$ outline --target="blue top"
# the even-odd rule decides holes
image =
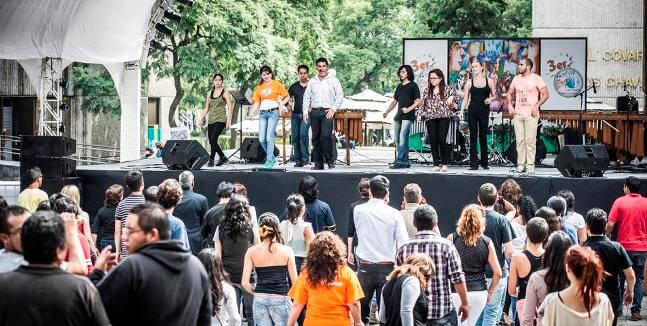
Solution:
[[[170,239],[180,241],[186,249],[190,250],[190,246],[187,231],[185,225],[180,219],[171,214],[167,214],[170,224],[170,229],[171,233],[170,235]]]
[[[306,213],[304,217],[304,221],[311,223],[314,233],[318,233],[325,230],[325,227],[329,227],[333,232],[335,229],[335,222],[332,211],[327,203],[317,199],[312,202],[305,204],[306,208]],[[280,220],[282,221],[287,219],[287,209],[284,209],[280,216]]]
[[[568,235],[574,245],[579,243],[578,240],[577,232],[573,226],[569,225],[562,224],[562,231],[563,231]]]

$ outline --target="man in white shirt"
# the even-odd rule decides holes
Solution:
[[[329,74],[329,64],[326,58],[320,58],[316,60],[317,77],[310,79],[304,94],[303,103],[304,112],[303,117],[307,121],[309,114],[311,123],[313,149],[312,153],[314,165],[313,170],[324,170],[324,160],[330,169],[335,168],[335,163],[332,152],[333,146],[332,140],[333,124],[333,118],[336,111],[341,107],[344,95],[340,82],[336,77]]]
[[[386,282],[386,277],[393,271],[397,250],[403,243],[409,239],[403,219],[399,211],[389,206],[389,181],[386,177],[379,175],[370,179],[370,188],[371,198],[368,202],[355,206],[354,215],[355,228],[358,241],[356,252],[359,264],[358,278],[365,296],[361,301],[362,320],[366,325],[369,321],[370,304],[374,291],[379,305],[382,287]]]

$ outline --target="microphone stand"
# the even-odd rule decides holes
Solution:
[[[575,96],[580,96],[580,108],[579,117],[578,124],[579,122],[579,127],[582,137],[582,145],[586,145],[586,130],[584,126],[583,119],[583,115],[586,111],[586,106],[584,102],[584,97],[588,92],[590,90],[595,88],[595,86],[593,85],[585,89]]]

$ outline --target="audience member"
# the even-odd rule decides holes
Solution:
[[[290,285],[296,283],[297,275],[294,254],[291,248],[284,244],[279,228],[279,219],[274,213],[265,213],[260,216],[259,222],[260,232],[260,243],[248,249],[245,255],[245,261],[241,280],[243,288],[254,295],[253,306],[254,319],[257,325],[286,325],[292,306],[292,301],[287,295]],[[255,287],[249,282],[253,269],[257,276]]]
[[[234,194],[242,195],[247,199],[248,203],[249,218],[252,228],[254,235],[255,241],[258,242],[260,241],[259,227],[257,215],[255,206],[252,206],[249,197],[246,187],[242,183],[238,182],[233,182],[234,190]]]
[[[609,235],[617,223],[617,241],[624,247],[632,262],[632,267],[637,280],[634,289],[633,303],[631,309],[631,321],[637,321],[642,319],[640,314],[643,295],[644,270],[647,263],[647,220],[647,200],[639,194],[641,183],[640,179],[631,176],[626,179],[623,189],[625,195],[615,200],[609,214],[609,219],[606,229],[606,234]]]
[[[135,206],[128,214],[124,233],[125,245],[130,256],[106,274],[106,267],[97,265],[91,277],[98,289],[112,325],[211,325],[212,307],[209,279],[201,262],[177,241],[169,241],[170,225],[167,215],[158,204],[144,204]]]
[[[414,213],[414,225],[418,231],[412,238],[399,247],[396,256],[396,262],[398,266],[403,265],[408,257],[418,253],[427,255],[432,258],[436,271],[427,282],[425,293],[427,297],[429,306],[427,317],[429,323],[433,325],[457,325],[457,311],[451,298],[452,284],[462,301],[457,310],[462,322],[469,318],[469,309],[465,276],[461,267],[461,262],[459,254],[449,240],[440,237],[433,232],[438,223],[438,215],[433,207],[425,204],[418,207]]]
[[[567,206],[566,212],[563,217],[563,224],[571,226],[576,229],[577,234],[579,243],[586,241],[586,236],[585,221],[583,216],[575,211],[575,198],[574,194],[571,190],[565,189],[559,191],[557,195],[565,199]]]
[[[216,195],[218,199],[218,203],[211,208],[205,213],[201,229],[201,236],[203,240],[202,248],[206,248],[215,246],[213,240],[215,231],[223,216],[226,206],[234,192],[234,187],[232,183],[223,180],[218,186],[216,190]]]
[[[519,216],[520,212],[520,202],[523,194],[520,185],[513,179],[507,179],[500,185],[499,192],[499,199],[495,205],[495,211],[505,216],[510,220],[514,219],[514,218]]]
[[[126,226],[126,220],[131,209],[140,204],[144,204],[145,200],[144,195],[142,194],[144,187],[144,178],[142,172],[138,170],[131,170],[126,175],[125,179],[128,190],[132,193],[120,202],[115,210],[115,230],[114,239],[117,256],[117,260],[124,259],[127,257],[128,253],[125,244],[121,238],[122,231]]]
[[[566,275],[564,260],[568,249],[573,243],[568,235],[562,231],[555,231],[549,236],[542,262],[542,269],[536,272],[531,274],[526,290],[526,300],[522,311],[520,311],[520,324],[523,326],[541,325],[541,316],[538,316],[537,310],[544,300],[547,294],[565,289],[568,285],[569,281]]]
[[[114,250],[115,246],[114,238],[115,230],[115,217],[116,207],[123,198],[124,192],[124,188],[120,185],[115,184],[108,188],[105,193],[104,205],[97,213],[92,225],[92,235],[99,251],[110,245]]]
[[[305,209],[305,203],[303,197],[299,194],[292,194],[287,199],[288,219],[281,222],[279,226],[279,229],[286,245],[292,248],[295,258],[296,267],[297,273],[300,273],[306,254],[308,247],[314,238],[314,232],[311,223],[304,221]]]
[[[11,272],[0,274],[0,320],[7,325],[109,325],[110,323],[96,289],[87,278],[76,277],[63,271],[60,266],[66,254],[66,229],[63,219],[53,211],[39,211],[30,216],[24,223],[20,232],[24,257],[28,263]]]
[[[305,221],[312,223],[313,230],[316,233],[326,230],[335,232],[336,228],[334,217],[329,205],[325,202],[318,199],[319,190],[317,180],[311,176],[305,176],[301,181],[299,187],[299,192],[304,198],[306,205],[306,211]],[[287,216],[287,214],[283,214],[283,218]]]
[[[553,233],[559,231],[561,231],[567,234],[573,244],[577,244],[577,234],[574,228],[567,227],[562,224],[562,220],[560,216],[556,212],[554,209],[546,206],[543,206],[536,211],[535,214],[536,217],[540,217],[547,221],[549,228],[549,233]],[[560,198],[554,202],[559,202],[564,200]]]
[[[382,325],[397,326],[405,326],[409,325],[418,326],[427,326],[428,302],[424,292],[428,281],[434,272],[434,265],[432,260],[428,255],[416,254],[408,257],[404,265],[396,267],[392,273],[387,277],[387,281],[382,290],[379,313],[379,319]]]
[[[348,250],[347,259],[348,263],[352,265],[357,269],[360,266],[356,260],[355,253],[357,245],[357,238],[355,229],[354,216],[354,208],[358,205],[366,203],[370,198],[370,178],[361,178],[357,186],[358,192],[360,196],[360,199],[352,203],[349,208],[348,223],[348,229],[347,244]]]
[[[405,202],[405,207],[400,212],[404,220],[405,226],[409,237],[412,237],[417,231],[413,225],[413,215],[416,209],[420,206],[420,202],[422,198],[422,191],[419,185],[415,183],[410,183],[405,186],[403,192],[403,198]]]
[[[4,249],[0,250],[0,273],[10,272],[15,270],[19,267],[27,264],[23,256],[21,237],[21,231],[25,222],[31,214],[28,210],[20,206],[9,206],[9,207],[0,211],[0,241],[3,243]]]
[[[159,186],[153,185],[148,187],[143,191],[143,197],[144,195],[145,202],[150,203],[158,203],[158,201],[157,194],[159,190]]]
[[[617,324],[618,316],[622,314],[623,302],[629,306],[632,304],[633,300],[636,277],[632,268],[632,261],[623,247],[617,242],[609,240],[604,234],[607,223],[607,214],[602,209],[596,208],[592,208],[587,212],[586,217],[585,228],[588,234],[588,237],[584,245],[594,250],[600,259],[607,275],[602,285],[602,290],[608,297],[612,305],[615,316],[613,322],[613,326]],[[627,286],[623,294],[624,282],[620,282],[621,274],[626,280]]]
[[[70,184],[71,185],[66,185],[61,189],[61,193],[69,197],[79,209],[77,214],[82,221],[79,225],[79,230],[88,240],[90,244],[90,248],[93,253],[98,254],[97,247],[94,239],[92,235],[90,215],[82,209],[81,204],[80,190],[76,185]]]
[[[529,220],[533,218],[537,208],[533,198],[527,195],[521,197],[519,204],[519,213],[510,223],[511,226],[516,236],[511,242],[513,249],[513,254],[520,253],[524,250],[527,238],[526,226]]]
[[[195,256],[202,250],[202,238],[200,232],[204,217],[209,208],[208,201],[206,197],[194,191],[195,182],[193,173],[190,171],[183,171],[179,176],[179,182],[181,186],[183,194],[180,203],[176,206],[173,214],[179,218],[184,224],[187,230],[191,251]]]
[[[604,276],[604,270],[601,262],[594,251],[590,248],[576,245],[569,249],[565,258],[566,272],[570,285],[564,289],[547,295],[538,313],[543,313],[543,325],[590,325],[595,326],[609,325],[614,319],[613,309],[608,297],[600,291]]]
[[[212,315],[211,326],[241,326],[241,319],[236,302],[236,293],[234,287],[229,283],[227,273],[224,271],[222,261],[213,248],[205,248],[197,256],[205,268],[207,273],[210,285],[210,290],[212,306]]]
[[[502,276],[502,271],[498,261],[495,248],[490,238],[482,234],[485,229],[486,222],[484,216],[483,210],[477,205],[472,204],[464,208],[457,224],[457,232],[449,235],[448,238],[453,244],[457,251],[461,259],[462,268],[465,275],[470,314],[468,319],[462,322],[461,325],[468,326],[474,326],[482,312],[486,304],[491,298]],[[486,265],[492,270],[492,279],[488,287],[486,280]],[[458,295],[454,293],[452,299],[455,305],[460,305],[460,299]]]
[[[28,184],[26,189],[25,189],[19,194],[17,199],[18,205],[25,208],[31,212],[35,212],[36,209],[41,202],[48,199],[48,194],[40,189],[42,185],[43,181],[43,176],[39,167],[34,167],[27,172],[27,180]]]
[[[557,215],[559,223],[561,226],[561,230],[567,233],[573,242],[574,244],[578,244],[578,237],[576,228],[570,225],[564,224],[564,218],[567,211],[567,202],[563,197],[559,196],[553,196],[548,199],[546,206],[553,209]]]
[[[170,222],[170,239],[180,241],[186,249],[190,250],[190,245],[185,225],[180,219],[173,215],[175,208],[182,198],[183,193],[180,185],[176,179],[165,179],[159,186],[157,194],[158,203],[162,206]]]
[[[360,301],[364,296],[357,277],[353,271],[346,264],[346,249],[340,238],[331,232],[324,231],[317,234],[308,249],[304,268],[288,293],[293,300],[293,305],[287,325],[294,325],[302,310],[307,304],[307,310],[304,325],[350,325],[361,325]]]
[[[83,220],[79,213],[79,209],[75,202],[69,197],[60,193],[53,195],[50,199],[57,198],[52,204],[52,210],[57,213],[62,215],[66,213],[74,220],[73,224],[77,231],[75,234],[78,239],[78,241],[81,250],[76,253],[69,251],[66,257],[66,261],[78,255],[82,262],[86,268],[84,275],[85,275],[92,271],[92,259],[90,241],[86,238],[84,234],[79,231],[79,225],[83,224]]]

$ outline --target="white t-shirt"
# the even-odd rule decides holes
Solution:
[[[564,220],[564,224],[572,226],[577,230],[579,231],[580,229],[584,228],[585,224],[585,221],[582,215],[573,211],[568,211],[565,215]]]
[[[226,326],[224,325],[233,326],[237,326],[241,324],[241,318],[237,306],[237,299],[236,295],[235,290],[232,285],[226,282],[222,282],[223,285],[224,295],[217,304],[218,308],[215,316],[212,316],[211,325],[214,326]]]

